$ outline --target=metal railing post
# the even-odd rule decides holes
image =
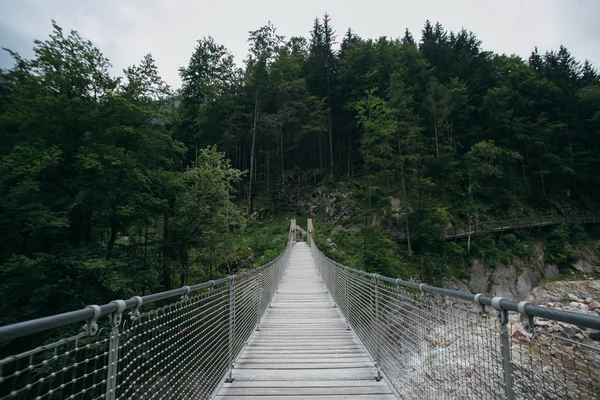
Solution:
[[[114,313],[110,315],[111,335],[110,333],[108,356],[106,388],[106,400],[114,400],[116,397],[116,389],[119,355],[119,329],[122,319],[122,314],[126,307],[124,300],[117,300],[110,303],[116,305],[117,309]]]
[[[229,368],[228,377],[226,380],[227,383],[231,383],[235,380],[232,375],[233,367],[233,345],[235,326],[235,277],[230,275],[229,284],[229,323],[228,346],[228,362]]]
[[[514,400],[515,398],[514,394],[513,375],[511,360],[510,339],[507,328],[508,318],[508,310],[503,309],[501,305],[502,297],[494,297],[492,300],[492,305],[495,310],[496,308],[498,321],[500,325],[500,335],[501,349],[505,394],[506,400]]]
[[[372,274],[373,282],[374,304],[375,310],[374,331],[375,347],[375,364],[377,371],[376,381],[381,381],[382,377],[380,371],[380,321],[379,298],[379,282],[378,275]]]
[[[349,278],[348,277],[349,271],[347,267],[344,267],[344,285],[345,307],[346,326],[347,324],[346,330],[349,331],[351,330],[350,325],[350,297],[348,291],[348,282]]]
[[[262,271],[261,271],[256,274],[256,294],[257,298],[256,313],[256,326],[255,330],[260,332],[260,324],[262,304],[262,288],[261,281]],[[276,263],[275,268],[278,267]]]
[[[338,292],[336,288],[336,284],[337,278],[336,280],[337,275],[337,271],[334,266],[330,264],[329,266],[330,274],[330,281],[332,295],[334,302],[333,308],[338,308],[337,303],[338,299],[337,296]]]

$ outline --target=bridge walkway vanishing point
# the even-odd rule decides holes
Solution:
[[[385,380],[376,381],[378,373],[374,363],[353,331],[349,330],[346,323],[327,290],[318,272],[308,245],[302,241],[293,246],[289,263],[280,286],[262,320],[258,329],[248,341],[233,370],[233,383],[224,383],[216,398],[222,400],[245,399],[249,400],[281,398],[286,399],[376,399],[385,400],[398,398]]]

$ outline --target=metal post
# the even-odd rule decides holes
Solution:
[[[336,288],[336,273],[335,266],[331,265],[329,265],[330,275],[330,282],[332,290],[332,295],[334,302],[333,308],[337,308],[337,292],[338,292]]]
[[[116,389],[119,355],[118,348],[119,350],[119,328],[122,318],[122,314],[126,307],[124,300],[117,300],[110,303],[116,305],[117,309],[114,313],[110,315],[111,335],[110,333],[108,356],[107,376],[106,387],[106,400],[114,400],[116,397]]]
[[[345,276],[344,283],[345,302],[346,314],[346,322],[347,326],[346,330],[349,331],[351,330],[349,323],[350,323],[350,297],[348,291],[348,280],[349,280],[348,276],[349,272],[348,267],[344,267],[344,278]]]
[[[256,287],[257,285],[256,292],[257,299],[256,314],[256,331],[260,331],[260,323],[262,304],[262,292],[261,279],[262,271],[261,271],[256,274]],[[276,269],[276,264],[275,267]]]
[[[508,311],[502,308],[500,303],[504,299],[500,297],[494,297],[492,300],[492,305],[497,311],[497,317],[500,324],[500,330],[501,352],[502,357],[505,394],[507,400],[515,400],[514,394],[513,375],[510,350],[510,339],[507,328],[508,318]]]
[[[374,334],[375,338],[375,365],[377,369],[377,375],[375,380],[379,382],[382,378],[380,371],[380,319],[378,287],[378,281],[379,283],[378,275],[373,274],[373,285],[375,312]]]
[[[232,375],[233,365],[233,345],[235,325],[235,277],[230,275],[229,282],[229,323],[228,346],[228,354],[229,374],[226,380],[227,383],[231,383],[235,380]]]

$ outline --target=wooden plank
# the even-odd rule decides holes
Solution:
[[[218,395],[225,396],[231,396],[235,395],[242,396],[269,396],[314,395],[361,395],[365,394],[374,395],[380,395],[393,394],[386,385],[372,386],[365,386],[345,387],[341,386],[333,387],[260,387],[234,387],[226,388]]]
[[[290,381],[278,380],[270,381],[266,380],[260,381],[244,381],[240,383],[225,383],[223,387],[225,388],[238,387],[250,388],[251,387],[280,387],[284,388],[291,387],[315,387],[319,388],[324,387],[351,387],[374,386],[388,386],[382,381],[378,382],[374,380],[332,380],[320,379],[322,380],[306,381]]]
[[[297,243],[293,248],[288,268],[269,308],[265,311],[259,329],[248,342],[233,368],[234,382],[224,384],[215,399],[228,400],[240,399],[253,400],[281,398],[290,400],[309,399],[389,400],[396,399],[393,391],[385,381],[376,382],[377,371],[371,359],[353,332],[346,330],[347,326],[326,289],[313,262],[309,247],[304,243]]]
[[[397,396],[389,394],[383,395],[378,394],[370,395],[357,395],[349,397],[349,395],[341,394],[343,395],[317,395],[295,396],[294,395],[279,397],[288,400],[318,400],[322,399],[333,400],[345,400],[350,398],[352,400],[397,400]],[[235,395],[231,396],[226,395],[224,396],[218,395],[214,398],[217,400],[272,400],[275,398],[271,395],[265,396],[248,396],[244,395],[240,396]]]

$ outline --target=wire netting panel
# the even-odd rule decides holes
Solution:
[[[600,398],[600,349],[588,341],[571,339],[565,332],[548,332],[546,320],[535,318],[536,325],[530,332],[524,330],[519,313],[507,313],[506,323],[502,324],[495,309],[482,309],[480,305],[453,297],[431,294],[417,289],[407,288],[380,279],[377,275],[351,269],[326,258],[312,243],[313,256],[325,283],[339,309],[378,365],[403,398],[410,399],[503,399],[512,397],[518,399],[589,399]],[[507,344],[505,355],[502,342]]]
[[[106,330],[100,330],[96,337],[90,338],[83,334],[75,335],[11,357],[0,360],[0,399],[98,399],[103,398],[107,375],[105,367],[108,356],[108,334]]]
[[[166,399],[181,400],[210,398],[231,370],[246,341],[255,329],[276,291],[289,257],[291,245],[290,241],[283,253],[275,260],[261,267],[215,282],[199,285],[200,289],[192,290],[188,287],[179,289],[184,295],[167,297],[150,304],[139,303],[142,309],[125,309],[86,324],[85,331],[75,335],[67,334],[79,329],[69,324],[51,331],[53,337],[66,337],[27,351],[28,336],[23,337],[4,345],[3,352],[11,354],[11,344],[16,344],[14,354],[0,360],[0,400],[18,400],[41,399],[49,400],[76,399],[81,400],[114,399],[152,400]]]
[[[228,347],[229,301],[229,287],[225,284],[213,289],[208,289],[189,298],[143,314],[134,321],[125,323],[119,335],[119,348],[117,372],[116,399],[206,399],[228,369]]]

